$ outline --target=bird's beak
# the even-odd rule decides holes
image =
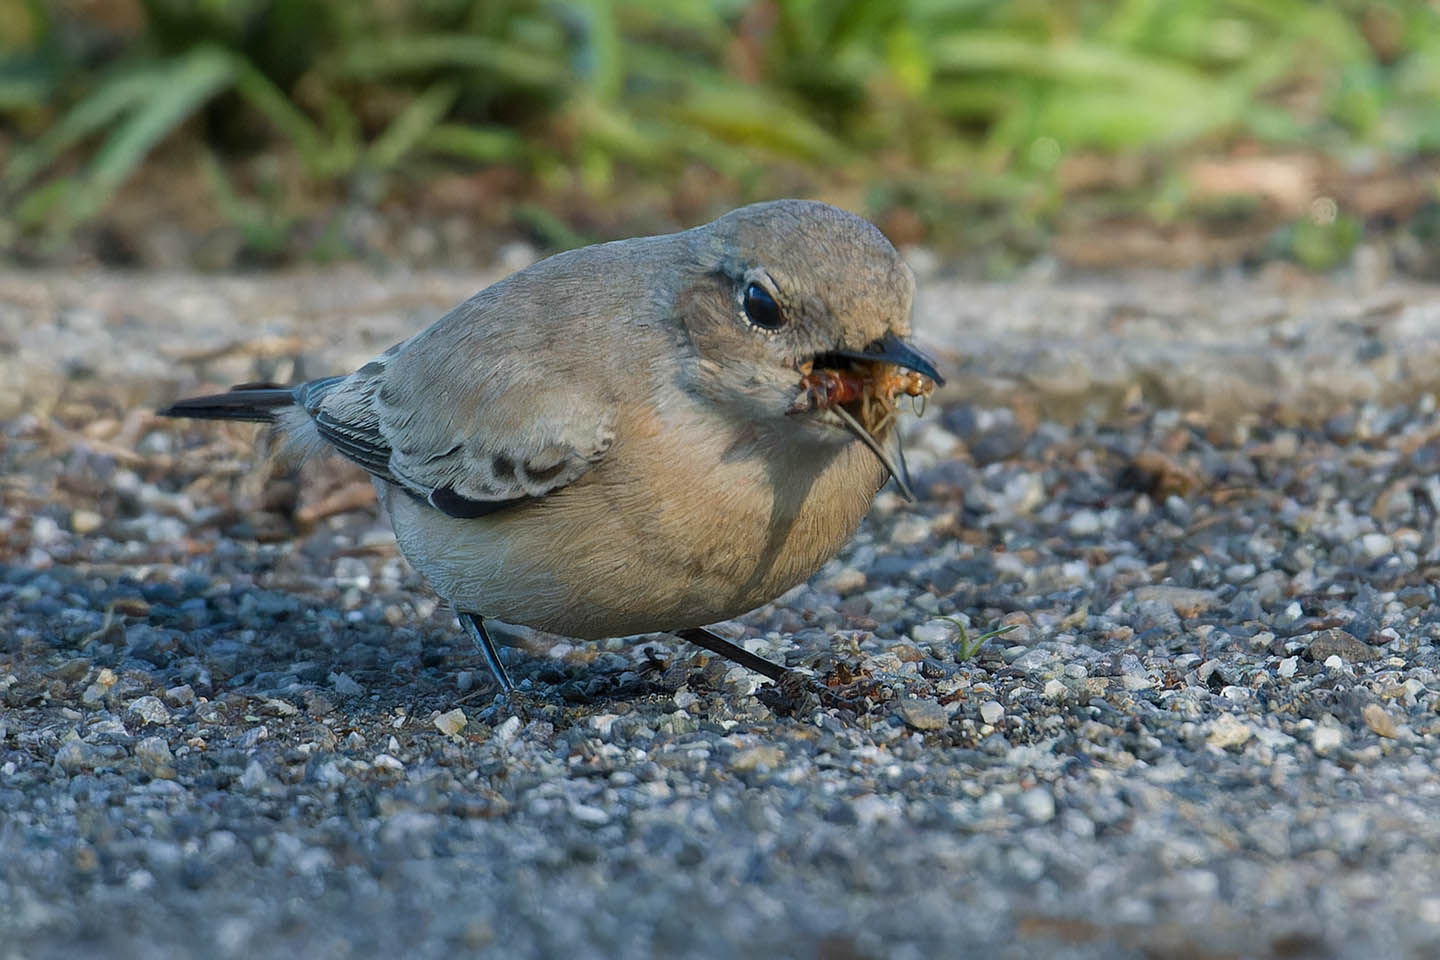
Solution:
[[[833,355],[862,361],[886,363],[901,367],[921,374],[933,381],[937,385],[944,385],[945,379],[938,371],[931,360],[916,348],[891,332],[868,345],[861,351],[834,351]]]
[[[943,379],[931,360],[893,333],[889,333],[858,351],[834,351],[818,356],[801,368],[801,390],[789,409],[792,414],[826,409],[873,452],[895,481],[902,494],[912,502],[915,498],[910,486],[902,455],[898,464],[883,447],[880,437],[896,415],[895,396],[900,393],[911,397],[917,413],[922,412],[925,399]],[[898,375],[896,370],[909,371]]]

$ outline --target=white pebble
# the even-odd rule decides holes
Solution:
[[[130,704],[128,712],[137,717],[144,723],[151,724],[167,724],[170,719],[170,712],[156,696],[142,696]]]
[[[1001,704],[995,701],[991,700],[981,704],[980,711],[981,718],[984,723],[992,725],[996,724],[1003,718],[1005,711]]]
[[[523,724],[518,716],[510,716],[495,729],[494,738],[498,743],[505,744],[513,740]]]
[[[1101,532],[1102,526],[1099,514],[1090,510],[1080,510],[1072,514],[1067,525],[1068,534],[1075,537],[1084,537],[1093,536]]]
[[[397,758],[387,753],[382,753],[375,756],[372,762],[373,767],[377,769],[393,773],[403,773],[405,768],[403,763]]]
[[[1381,533],[1371,533],[1363,536],[1360,541],[1361,549],[1366,557],[1373,560],[1386,556],[1394,552],[1394,545],[1392,540],[1388,535]]]
[[[455,736],[467,725],[468,720],[463,709],[458,707],[436,717],[434,723],[437,729],[442,733],[448,736]]]
[[[1018,799],[1018,805],[1021,811],[1031,822],[1039,824],[1048,822],[1054,818],[1056,810],[1055,800],[1048,788],[1041,786],[1036,786],[1022,793]]]

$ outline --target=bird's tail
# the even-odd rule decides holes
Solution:
[[[157,411],[159,416],[217,420],[227,420],[264,423],[276,423],[278,411],[297,402],[296,388],[267,383],[254,383],[235,386],[225,393],[184,399]]]

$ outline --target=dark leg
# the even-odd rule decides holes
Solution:
[[[681,639],[701,647],[772,680],[783,697],[795,703],[801,702],[807,691],[815,694],[823,705],[862,711],[863,705],[843,698],[828,688],[795,671],[760,657],[722,638],[705,628],[689,628],[674,632]]]
[[[758,656],[720,637],[706,628],[688,628],[674,633],[681,639],[706,649],[722,657],[760,674],[778,683],[793,673],[789,669]]]
[[[507,696],[513,692],[514,687],[501,661],[495,646],[484,629],[483,618],[477,615],[456,610],[457,617],[482,655],[503,693]]]

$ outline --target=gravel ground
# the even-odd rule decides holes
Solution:
[[[8,382],[0,456],[0,958],[210,956],[449,956],[488,949],[516,956],[1074,957],[1430,957],[1440,948],[1440,519],[1440,345],[1437,291],[1378,278],[1144,276],[967,288],[928,275],[916,323],[961,373],[909,440],[918,506],[884,493],[854,542],[807,585],[723,629],[754,651],[810,672],[857,703],[850,711],[782,699],[752,675],[666,637],[597,646],[516,631],[509,669],[525,691],[513,708],[497,704],[481,660],[401,559],[358,474],[332,464],[299,478],[254,460],[248,428],[162,423],[135,406],[222,381],[321,374],[364,359],[476,286],[458,275],[367,276],[352,272],[248,278],[0,273],[0,368]]]

